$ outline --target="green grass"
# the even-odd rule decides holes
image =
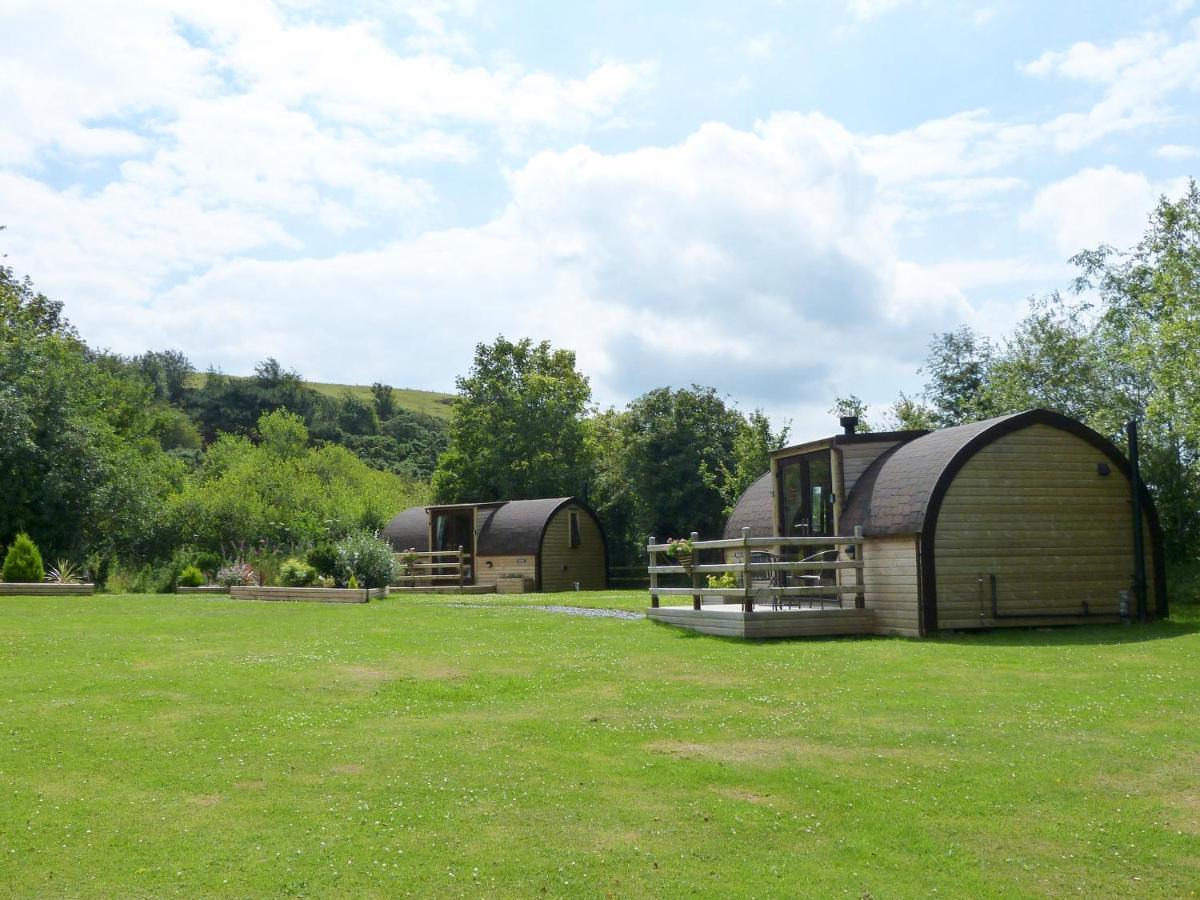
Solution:
[[[997,632],[928,640],[854,639],[745,643],[693,635],[646,621],[554,615],[521,607],[530,602],[579,601],[641,609],[644,593],[551,597],[394,598],[365,605],[275,604],[191,597],[0,598],[0,896],[187,896],[847,896],[852,897],[1195,896],[1200,880],[1200,636],[1196,615],[1151,626]]]
[[[401,408],[426,414],[446,421],[450,420],[453,394],[402,388],[393,388],[396,405]],[[364,385],[349,385],[304,381],[306,386],[325,396],[337,398],[347,391],[369,403],[373,402],[370,386]],[[188,387],[195,389],[202,388],[207,377],[205,373],[193,373],[188,379]]]

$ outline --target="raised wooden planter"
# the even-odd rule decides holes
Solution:
[[[19,583],[6,583],[0,582],[0,595],[45,596],[74,595],[94,595],[95,584]]]
[[[205,594],[228,595],[230,592],[230,587],[221,585],[205,585],[203,586],[177,586],[176,592],[180,594]]]
[[[229,589],[230,596],[234,598],[279,601],[296,601],[342,603],[365,603],[374,598],[382,598],[388,595],[388,588],[374,589],[321,588],[241,586],[234,586]]]

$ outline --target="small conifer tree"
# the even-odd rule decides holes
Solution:
[[[13,583],[40,583],[44,576],[44,564],[39,550],[28,534],[23,532],[18,534],[8,549],[3,565],[2,575],[3,581]]]

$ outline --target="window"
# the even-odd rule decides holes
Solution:
[[[572,511],[569,514],[569,546],[573,548],[579,547],[582,543],[578,512]]]

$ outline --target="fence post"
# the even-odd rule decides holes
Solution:
[[[701,585],[701,574],[697,568],[699,561],[699,551],[693,547],[692,560],[692,570],[691,575],[692,587],[697,593],[693,594],[693,610],[699,610],[702,608],[702,596],[699,592]],[[694,546],[699,540],[699,532],[691,532],[690,539]]]
[[[745,612],[753,612],[752,575],[751,564],[750,527],[742,527],[743,551],[743,583],[744,591],[743,608]]]
[[[861,609],[865,608],[864,579],[864,544],[858,542],[855,546],[855,582],[857,590],[855,597],[855,607]],[[863,526],[857,524],[854,528],[854,537],[860,541],[863,537]]]
[[[651,604],[651,608],[658,608],[660,604],[657,592],[658,583],[657,564],[657,551],[649,548],[657,546],[655,537],[652,533],[648,538],[649,572],[649,584]]]
[[[464,550],[462,545],[459,545],[457,558],[458,564],[458,581],[460,589],[464,586],[465,581],[464,560]]]

